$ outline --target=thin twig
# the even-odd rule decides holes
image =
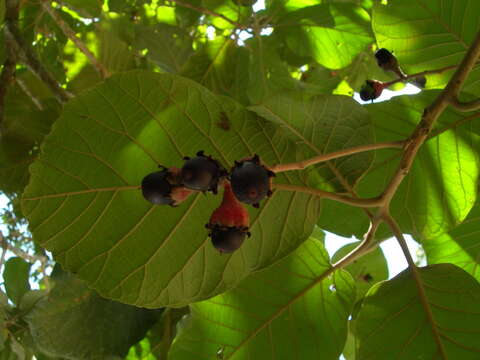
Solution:
[[[6,245],[6,241],[4,239],[3,234],[0,230],[0,246],[2,249],[2,253],[0,259],[0,275],[2,272],[2,268],[5,261],[5,258],[7,249]]]
[[[365,199],[346,196],[340,195],[336,193],[329,192],[313,188],[294,185],[288,184],[282,184],[276,183],[272,186],[279,190],[307,193],[323,198],[332,200],[340,202],[357,207],[365,208],[382,206],[383,202],[381,197]]]
[[[428,301],[424,286],[418,269],[410,253],[405,239],[396,221],[388,214],[384,214],[383,219],[389,226],[397,240],[404,254],[409,265],[410,270],[418,291],[421,304],[424,309],[432,329],[432,333],[442,358],[446,360],[448,357],[434,318],[431,306]]]
[[[393,142],[390,142],[371,144],[362,145],[333,152],[327,154],[323,154],[315,157],[297,162],[292,163],[280,164],[270,167],[270,170],[276,173],[285,172],[283,171],[300,170],[305,169],[306,167],[330,160],[363,152],[381,149],[392,148],[403,148],[404,144],[404,141],[397,141]]]
[[[21,59],[36,76],[46,84],[60,103],[64,103],[73,96],[61,87],[59,83],[55,79],[45,68],[38,59],[30,45],[26,42],[24,40],[18,27],[18,19],[12,19],[6,16],[5,21],[5,33],[7,42],[16,47],[15,51],[18,51]],[[19,2],[16,0],[6,0],[7,15],[10,8],[12,8]]]
[[[384,83],[385,87],[388,87],[394,84],[401,82],[405,82],[409,80],[414,79],[418,77],[435,74],[440,74],[449,70],[452,70],[458,68],[458,64],[454,65],[452,65],[437,69],[424,71],[417,73],[398,78],[389,82]]]
[[[451,106],[460,111],[465,112],[480,110],[480,99],[478,99],[471,101],[467,102],[463,102],[459,101],[457,97],[452,97],[449,102]]]
[[[480,112],[473,114],[469,116],[458,120],[444,127],[444,128],[432,130],[427,139],[428,140],[429,140],[447,131],[460,126],[475,119],[480,118]]]
[[[37,109],[41,111],[45,109],[39,99],[36,98],[30,90],[22,79],[18,78],[15,78],[16,82],[19,86],[30,99],[37,108]]]
[[[87,58],[101,76],[103,78],[110,76],[109,72],[102,63],[97,60],[95,56],[87,47],[83,42],[76,34],[73,30],[60,16],[51,6],[49,0],[42,0],[41,3],[42,6],[49,14],[62,31],[77,47]]]
[[[189,3],[181,1],[182,0],[169,0],[169,1],[179,5],[179,6],[191,9],[204,14],[209,15],[223,19],[237,28],[242,29],[246,29],[247,27],[246,26],[235,21],[230,19],[222,14],[217,13],[209,9],[198,6],[193,5]]]

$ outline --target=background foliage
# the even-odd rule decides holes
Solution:
[[[266,0],[264,6],[252,0],[0,0],[0,135],[0,190],[11,200],[3,211],[2,246],[3,290],[0,294],[0,359],[225,359],[359,359],[479,359],[480,355],[479,215],[478,194],[480,134],[478,106],[466,112],[454,106],[442,111],[401,184],[394,189],[392,202],[357,206],[364,199],[375,201],[396,173],[405,153],[399,143],[414,134],[428,107],[440,97],[462,59],[475,44],[480,25],[480,2],[469,0]],[[293,162],[356,147],[363,149],[298,171],[279,172],[273,182],[281,184],[259,209],[249,207],[251,237],[232,255],[220,255],[212,246],[204,227],[220,196],[195,194],[176,208],[154,206],[143,199],[138,187],[143,177],[161,165],[181,167],[183,157],[204,149],[229,169],[235,161],[257,153],[268,166]],[[351,98],[369,78],[385,81],[397,78],[378,67],[373,53],[382,46],[394,52],[405,74],[429,71],[425,88],[419,95],[398,97],[386,102],[361,105]],[[391,280],[379,244],[395,232],[395,226],[379,225],[374,208],[388,212],[404,234],[410,234],[423,245],[428,265],[420,268],[413,265]],[[324,247],[324,231],[370,241],[368,252],[349,245],[330,258]],[[473,66],[458,97],[464,102],[479,95],[480,66]],[[333,201],[321,191],[339,194]],[[391,144],[375,151],[371,144]],[[335,200],[360,199],[356,204]]]

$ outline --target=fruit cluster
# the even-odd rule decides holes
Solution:
[[[376,51],[375,56],[378,66],[386,71],[395,73],[399,79],[403,80],[408,78],[407,74],[404,73],[400,66],[397,58],[388,50],[384,48],[382,48]],[[377,99],[381,94],[383,90],[393,84],[395,82],[383,82],[376,80],[366,80],[360,91],[360,98],[365,101]],[[419,76],[410,81],[415,85],[421,88],[424,88],[426,84],[426,78],[423,76]]]
[[[214,210],[206,227],[209,231],[213,246],[222,253],[231,253],[238,249],[242,244],[245,238],[250,235],[249,228],[249,215],[242,203],[249,204],[258,208],[260,201],[271,194],[271,179],[275,174],[262,164],[258,155],[235,162],[229,173],[216,159],[206,155],[201,150],[192,158],[186,157],[182,168],[160,166],[160,171],[154,172],[146,176],[142,181],[141,187],[144,198],[154,204],[176,206],[185,200],[194,192],[211,192],[216,195],[219,187],[224,187],[223,200],[219,207]]]

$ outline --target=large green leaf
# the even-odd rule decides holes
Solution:
[[[480,347],[478,341],[480,314],[480,284],[463,270],[450,264],[441,264],[418,269],[420,282],[425,294],[419,292],[412,272],[408,269],[389,281],[378,284],[371,289],[364,300],[356,321],[356,332],[359,343],[359,359],[440,359],[471,360],[478,359],[480,355]],[[425,305],[431,310],[431,316],[425,311]]]
[[[30,330],[36,344],[41,351],[50,356],[56,356],[69,359],[104,359],[111,355],[124,356],[131,345],[143,338],[156,319],[157,311],[143,309],[104,299],[88,288],[86,283],[70,275],[65,274],[61,278],[56,280],[56,284],[47,297],[38,301],[26,317]]]
[[[480,26],[480,17],[475,15],[480,13],[480,2],[472,0],[389,0],[387,6],[377,2],[373,9],[373,19],[372,24],[379,46],[394,51],[404,69],[409,73],[414,73],[459,64],[473,40]],[[427,79],[427,87],[439,88],[444,86],[452,75],[452,71],[436,75],[429,75]],[[475,69],[470,75],[464,89],[476,94],[480,88],[480,66]]]
[[[257,152],[267,164],[294,161],[295,148],[278,127],[255,116],[226,98],[219,99],[198,84],[177,76],[144,72],[132,72],[111,77],[106,83],[79,96],[68,104],[43,145],[40,157],[30,168],[32,179],[24,194],[22,205],[36,241],[51,252],[66,269],[77,273],[104,296],[141,306],[156,307],[167,305],[180,305],[210,297],[232,287],[251,272],[263,268],[288,254],[309,236],[318,217],[319,200],[311,195],[278,190],[257,209],[249,207],[252,237],[232,256],[221,256],[211,245],[204,226],[220,200],[218,196],[195,194],[177,208],[153,206],[143,199],[138,187],[143,177],[156,169],[158,163],[168,166],[181,166],[183,157],[204,149],[229,168],[237,160]],[[302,184],[301,172],[276,177],[276,181]]]
[[[460,129],[452,129],[427,141],[420,150],[410,171],[398,189],[392,203],[391,212],[400,223],[403,232],[412,234],[416,239],[433,238],[449,230],[463,221],[476,201],[479,171],[478,162],[479,137],[470,132]],[[428,91],[414,97],[408,96],[397,97],[388,102],[374,104],[366,106],[375,125],[377,141],[397,141],[407,138],[421,118],[423,111],[438,95],[438,91]],[[375,162],[366,176],[362,178],[358,188],[360,195],[365,197],[378,196],[383,190],[398,166],[399,151],[381,150],[376,152]],[[462,118],[463,115],[451,110],[446,110],[440,119],[439,127],[444,127]]]
[[[223,360],[250,359],[326,359],[336,360],[342,351],[347,332],[347,320],[355,301],[355,287],[351,276],[343,270],[331,274],[328,255],[320,242],[314,239],[308,239],[297,251],[273,266],[248,278],[233,290],[209,300],[191,305],[192,316],[190,322],[175,341],[169,354],[169,360],[198,359],[215,359],[216,354],[220,353]]]
[[[381,281],[388,279],[388,268],[386,259],[380,247],[379,247],[366,254],[359,259],[356,260],[344,269],[348,270],[356,282],[357,294],[357,300],[361,299],[373,285]],[[332,257],[332,262],[334,263],[340,260],[358,246],[361,242],[353,242],[355,243],[348,244],[340,248]]]
[[[27,262],[21,258],[17,257],[11,257],[5,264],[5,269],[3,274],[4,282],[5,289],[8,296],[16,305],[19,305],[22,298],[25,293],[30,290],[29,277],[30,270],[31,264]]]
[[[480,204],[477,202],[463,223],[449,232],[431,239],[423,239],[422,244],[426,254],[427,258],[429,264],[444,263],[452,263],[462,268],[480,281],[480,244],[479,240],[480,220]]]
[[[352,99],[344,96],[325,95],[325,96],[306,97],[292,93],[286,93],[264,100],[261,105],[251,107],[251,109],[263,117],[280,125],[302,151],[310,156],[315,156],[346,148],[372,143],[374,138],[370,120],[365,109]],[[325,163],[315,167],[316,172],[312,173],[311,180],[315,181],[320,186],[330,190],[334,187],[340,191],[346,191],[340,178],[354,184],[370,166],[373,159],[372,152],[341,158]]]
[[[332,3],[306,7],[288,13],[280,19],[274,26],[276,31],[285,39],[286,43],[295,54],[302,56],[312,56],[320,64],[331,69],[340,69],[350,64],[354,58],[370,44],[373,40],[370,27],[370,18],[367,12],[360,7],[352,4]]]

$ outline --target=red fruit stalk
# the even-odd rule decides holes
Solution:
[[[231,227],[244,228],[248,228],[249,224],[249,215],[247,211],[244,206],[240,203],[233,193],[231,185],[229,182],[224,182],[224,191],[222,203],[220,205],[212,214],[210,218],[209,225],[218,225]]]
[[[213,246],[221,253],[231,253],[238,249],[242,244],[246,236],[250,236],[249,230],[249,215],[247,211],[235,196],[229,182],[224,182],[224,191],[222,203],[212,214],[209,222],[206,226],[210,231],[209,235],[211,238]]]

